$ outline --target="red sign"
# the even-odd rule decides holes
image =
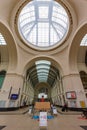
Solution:
[[[74,91],[69,91],[71,92],[66,92],[66,98],[69,99],[76,99],[76,92]]]

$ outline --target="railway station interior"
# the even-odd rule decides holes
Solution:
[[[87,0],[2,0],[0,3],[0,130],[37,130],[41,129],[39,125],[39,119],[36,120],[32,118],[38,113],[38,115],[43,111],[54,117],[47,120],[47,130],[68,130],[66,129],[75,130],[87,130],[87,119],[80,118],[83,110],[86,110],[86,117],[87,115]],[[42,95],[44,98],[44,103],[50,103],[50,107],[48,112],[47,107],[35,113],[37,107],[36,103],[41,103]],[[51,107],[52,103],[56,108],[58,112],[56,116],[51,113]],[[67,104],[68,111],[62,111],[64,104]],[[32,108],[31,114],[28,112]],[[40,107],[44,105],[40,105]]]

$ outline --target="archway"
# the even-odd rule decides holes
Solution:
[[[24,78],[25,76],[24,85],[24,86],[23,90],[25,90],[25,94],[26,92],[26,90],[29,95],[26,94],[24,95],[23,94],[22,92],[22,101],[26,99],[27,99],[27,103],[30,103],[32,99],[32,102],[36,101],[38,98],[39,90],[42,89],[47,88],[49,93],[48,94],[48,100],[55,102],[58,104],[59,96],[57,96],[61,93],[62,93],[61,95],[61,103],[65,101],[62,101],[64,99],[63,96],[64,94],[62,80],[62,68],[61,68],[59,63],[57,63],[54,59],[47,57],[38,57],[33,59],[26,65],[24,71],[25,69],[24,75],[25,73]],[[25,96],[26,95],[26,98]]]
[[[5,26],[0,20],[0,32],[4,38],[6,42],[6,47],[1,48],[1,45],[0,48],[4,50],[2,51],[0,51],[3,58],[4,55],[4,60],[7,60],[5,61],[8,65],[9,62],[9,68],[7,68],[11,70],[10,71],[15,69],[17,64],[17,49],[15,41],[11,33],[11,32],[7,26]]]
[[[69,51],[69,60],[70,70],[73,71],[77,72],[78,68],[77,70],[77,60],[79,48],[82,38],[84,37],[87,32],[87,23],[84,23],[84,24],[80,26],[73,37],[72,43],[70,44]],[[74,55],[73,53],[74,51]]]

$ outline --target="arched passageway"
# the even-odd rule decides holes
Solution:
[[[62,78],[60,70],[55,66],[52,64],[55,63],[50,61],[50,60],[41,59],[43,60],[37,60],[34,62],[33,62],[32,66],[26,69],[25,77],[24,88],[23,88],[26,94],[26,96],[22,94],[22,103],[25,99],[25,102],[27,102],[27,104],[33,102],[38,101],[39,99],[38,95],[41,93],[47,94],[46,101],[48,101],[48,100],[59,105],[63,105],[64,101],[64,91],[62,82]],[[33,92],[33,96],[32,94]]]

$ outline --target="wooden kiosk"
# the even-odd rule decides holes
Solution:
[[[41,110],[42,111],[46,111],[50,110],[51,106],[50,108],[50,102],[36,102],[35,105],[34,109],[40,111]]]

